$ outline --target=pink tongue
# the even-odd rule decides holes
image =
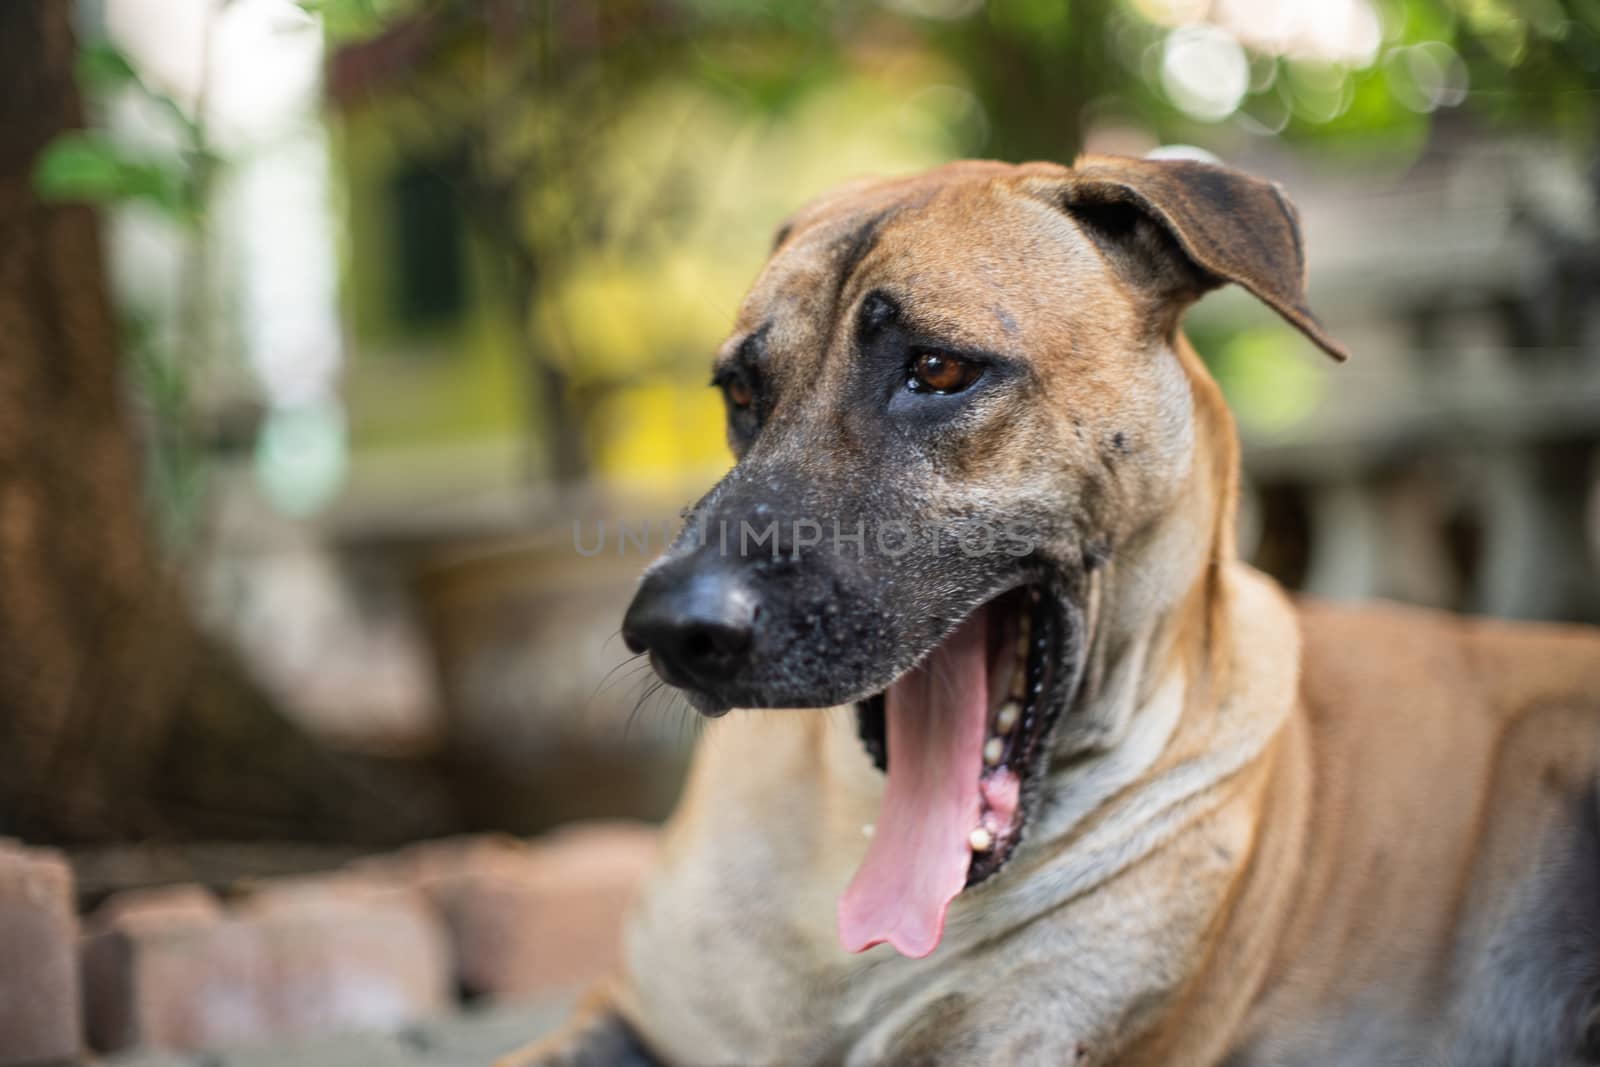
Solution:
[[[979,781],[988,702],[986,610],[977,611],[920,665],[886,690],[887,781],[869,851],[840,900],[837,914],[839,939],[846,951],[859,952],[886,941],[906,957],[921,958],[932,952],[941,938],[947,905],[964,887],[971,856],[968,839],[979,818]]]

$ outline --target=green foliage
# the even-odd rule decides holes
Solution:
[[[1229,336],[1209,362],[1242,428],[1249,433],[1267,436],[1293,430],[1316,411],[1327,389],[1327,370],[1316,354],[1304,351],[1310,347],[1287,328],[1277,324],[1243,329]]]
[[[1303,152],[1325,158],[1387,158],[1399,165],[1415,158],[1437,116],[1455,110],[1484,124],[1592,138],[1600,92],[1600,0],[1369,0],[1382,32],[1376,51],[1361,59],[1313,60],[1245,38],[1264,30],[1257,20],[1229,24],[1214,6],[1157,0],[987,0],[983,4],[958,5],[959,16],[908,20],[928,47],[961,69],[989,119],[987,141],[967,148],[1006,159],[1071,158],[1089,132],[1108,117],[1117,125],[1143,128],[1159,140],[1195,143],[1229,155],[1241,137],[1277,137]],[[1192,118],[1163,81],[1163,50],[1171,35],[1210,18],[1232,35],[1250,66],[1250,86],[1235,110],[1217,119]],[[1293,24],[1321,0],[1280,0],[1281,13]]]
[[[711,44],[694,51],[692,72],[707,85],[760,114],[776,119],[790,112],[811,94],[841,79],[845,74],[840,54],[826,38],[808,32],[798,39],[787,34],[768,32],[757,38],[747,38],[735,46]]]
[[[196,221],[201,209],[185,166],[180,161],[138,158],[101,133],[75,131],[59,136],[42,155],[34,174],[35,189],[44,200],[77,201],[100,204],[139,202],[151,205],[176,220],[190,225]]]
[[[102,40],[85,43],[80,50],[75,66],[75,72],[79,85],[90,94],[103,96],[124,88],[142,87],[143,83],[131,63],[121,51],[107,41]]]
[[[378,34],[400,16],[415,10],[420,6],[417,0],[299,0],[299,6],[309,14],[321,20],[324,31],[330,41],[337,42],[366,38]]]
[[[1418,143],[1435,116],[1455,108],[1483,122],[1524,132],[1541,129],[1562,135],[1590,136],[1600,89],[1600,0],[1373,0],[1387,32],[1377,61],[1365,70],[1337,72],[1349,78],[1354,91],[1336,114],[1324,117],[1301,110],[1294,113],[1285,135],[1299,144],[1367,142],[1366,151],[1390,137]],[[1461,78],[1460,94],[1440,104],[1417,100],[1414,54],[1418,48],[1432,51]]]
[[[178,135],[179,149],[164,156],[134,151],[101,131],[69,131],[62,134],[43,152],[35,168],[34,185],[41,198],[61,202],[84,202],[98,204],[143,203],[186,226],[198,225],[204,206],[204,179],[216,161],[205,142],[204,132],[173,98],[151,89],[140,77],[127,57],[107,40],[88,42],[80,50],[75,69],[78,81],[91,101],[106,101],[123,92],[139,93],[169,119]]]

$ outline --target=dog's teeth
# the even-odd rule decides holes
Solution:
[[[874,836],[875,830],[875,825],[871,823],[867,823],[862,826],[862,833],[864,837],[870,839]]]
[[[995,725],[997,732],[1003,735],[1009,734],[1015,726],[1020,716],[1021,710],[1020,704],[1014,700],[1008,700],[999,709],[996,715]]]
[[[986,764],[992,767],[999,764],[1003,755],[1003,743],[1000,738],[996,737],[988,740],[985,744],[983,750],[983,758]]]
[[[977,827],[969,835],[969,846],[972,851],[981,853],[989,851],[993,847],[994,841],[993,836],[990,831],[982,827]]]

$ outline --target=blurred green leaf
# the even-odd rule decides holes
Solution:
[[[1325,368],[1313,357],[1304,357],[1305,343],[1280,324],[1241,330],[1225,342],[1211,366],[1243,428],[1263,435],[1285,432],[1304,422],[1317,409],[1327,388]],[[1288,354],[1301,349],[1300,359]]]
[[[114,45],[105,39],[83,44],[76,61],[77,80],[84,89],[96,95],[106,95],[127,87],[142,87],[141,79],[126,56]]]
[[[41,195],[54,199],[106,199],[120,195],[125,179],[122,162],[108,144],[91,134],[73,133],[58,139],[41,158],[35,176],[36,189]]]
[[[839,54],[825,38],[810,36],[751,36],[736,46],[701,46],[694,56],[695,72],[710,86],[770,117],[782,115],[820,88],[837,81],[843,72]]]
[[[384,30],[398,17],[417,8],[416,0],[299,0],[299,6],[309,14],[321,20],[326,34],[333,41],[344,41],[374,36]]]
[[[176,165],[131,157],[107,137],[90,132],[71,132],[60,137],[43,153],[34,173],[35,190],[46,200],[103,203],[139,201],[148,203],[181,220],[189,221],[196,213],[182,169]]]

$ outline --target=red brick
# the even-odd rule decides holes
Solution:
[[[54,851],[24,848],[13,842],[0,840],[0,1066],[73,1058],[80,1050],[81,1012],[76,946],[77,934],[71,872],[64,860]]]
[[[112,897],[89,919],[82,950],[86,1031],[90,1044],[103,1052],[142,1046],[185,1049],[252,1038],[269,1032],[256,987],[263,947],[247,926],[228,920],[217,901],[198,885],[165,889],[128,891]]]
[[[569,990],[605,975],[618,959],[623,918],[656,851],[656,831],[637,823],[590,823],[550,835],[530,845],[510,838],[467,838],[419,846],[393,859],[427,891],[444,917],[452,941],[458,981],[468,993],[499,999],[516,999]]]
[[[231,910],[205,920],[205,908],[144,899],[113,899],[96,914],[84,952],[90,1043],[104,1051],[131,1048],[194,1049],[352,1028],[389,1028],[444,1009],[449,999],[449,956],[440,922],[420,893],[403,890],[374,891],[335,880],[300,879],[281,884],[265,883]]]

